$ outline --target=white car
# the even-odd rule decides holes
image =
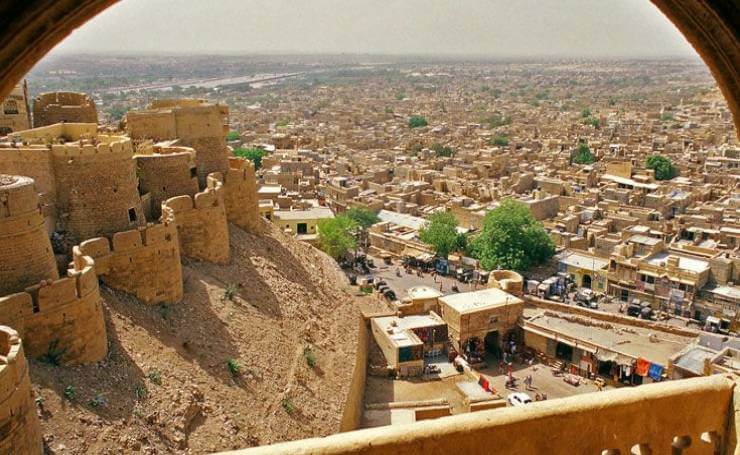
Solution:
[[[507,401],[510,406],[522,406],[527,404],[532,403],[532,399],[526,393],[520,392],[510,394],[507,398]]]

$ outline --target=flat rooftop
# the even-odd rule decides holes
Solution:
[[[608,266],[608,261],[606,260],[583,254],[577,253],[573,253],[561,258],[561,262],[562,262],[570,266],[594,271],[603,269]]]
[[[476,291],[452,294],[439,298],[440,302],[449,306],[461,314],[463,314],[510,305],[524,303],[521,299],[502,290],[493,288]]]
[[[443,294],[437,290],[431,287],[427,286],[415,286],[407,289],[407,295],[412,299],[429,299],[438,298],[442,296]]]
[[[569,315],[565,317],[548,312],[542,312],[525,322],[524,330],[568,344],[575,345],[582,349],[592,352],[609,351],[634,359],[643,358],[651,362],[664,366],[668,365],[669,358],[681,351],[697,338],[672,334],[656,330],[623,324],[594,320],[586,317]]]
[[[275,210],[273,216],[281,220],[293,220],[316,219],[333,218],[334,214],[331,209],[324,207],[316,207],[304,210]]]
[[[644,259],[645,262],[655,266],[660,266],[668,260],[669,256],[674,256],[679,258],[678,268],[698,273],[708,269],[709,269],[709,263],[705,261],[676,254],[663,251]]]

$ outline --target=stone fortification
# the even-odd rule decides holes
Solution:
[[[41,429],[32,392],[28,371],[28,364],[25,357],[22,343],[16,331],[6,326],[0,326],[0,454],[43,454],[43,445]]]
[[[97,273],[105,284],[113,288],[132,294],[146,304],[172,303],[179,302],[183,295],[182,272],[180,260],[180,249],[175,224],[165,223],[134,230],[119,232],[113,235],[110,241],[106,238],[95,238],[83,242],[74,249],[74,257],[76,262],[85,256],[93,257]]]
[[[214,174],[208,177],[208,186],[206,190],[197,194],[193,197],[187,195],[170,198],[162,204],[162,222],[176,225],[183,256],[220,264],[229,263],[229,239],[228,226],[224,201],[224,189],[222,184]]]
[[[107,235],[146,224],[142,204],[137,187],[137,180],[131,140],[122,136],[106,136],[102,135],[90,140],[82,140],[78,142],[52,145],[52,163],[56,181],[58,222],[60,226],[78,240]]]
[[[32,178],[0,174],[0,296],[18,291],[44,280],[55,280],[59,277],[50,241],[39,205],[38,194]]]
[[[159,100],[152,103],[146,110],[129,112],[126,117],[127,131],[133,140],[151,139],[156,141],[178,139],[178,145],[192,147],[197,151],[196,164],[200,186],[204,188],[207,183],[207,176],[213,172],[227,173],[229,152],[225,137],[228,132],[228,106],[210,103],[203,100],[181,99],[179,100]]]
[[[71,266],[67,273],[67,277],[56,280],[43,281],[20,292],[0,298],[0,324],[12,327],[20,333],[24,341],[25,350],[30,356],[39,357],[45,356],[47,360],[67,364],[78,364],[98,361],[103,359],[107,353],[107,338],[97,277],[94,268],[94,263],[91,257],[79,257]]]
[[[50,92],[39,95],[35,99],[33,105],[33,122],[35,127],[50,125],[58,123],[93,123],[97,124],[97,110],[94,102],[91,97],[83,93],[71,92]]]
[[[224,199],[228,221],[252,233],[259,233],[263,230],[260,218],[255,171],[253,163],[245,159],[233,157],[229,159],[229,168],[225,177],[224,188]]]
[[[182,195],[194,196],[199,191],[195,159],[196,153],[194,149],[187,147],[153,145],[144,149],[138,147],[135,156],[137,174],[139,179],[139,186],[141,193],[150,193],[152,208],[152,214],[154,218],[159,218],[161,214],[161,203],[170,198]]]

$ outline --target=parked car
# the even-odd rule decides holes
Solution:
[[[592,309],[598,309],[598,299],[596,294],[590,289],[581,289],[576,292],[575,299],[576,305]]]
[[[387,285],[387,282],[384,280],[378,280],[374,282],[374,287],[377,289],[384,285]]]
[[[514,392],[516,393],[508,394],[507,401],[510,406],[522,406],[527,404],[532,403],[532,399],[530,398],[528,394],[521,392]]]

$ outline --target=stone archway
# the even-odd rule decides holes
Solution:
[[[16,83],[47,53],[74,30],[118,0],[6,0],[0,3],[0,98],[5,97]],[[733,114],[736,130],[740,135],[740,6],[736,0],[650,0],[671,21],[693,46],[712,72]]]

